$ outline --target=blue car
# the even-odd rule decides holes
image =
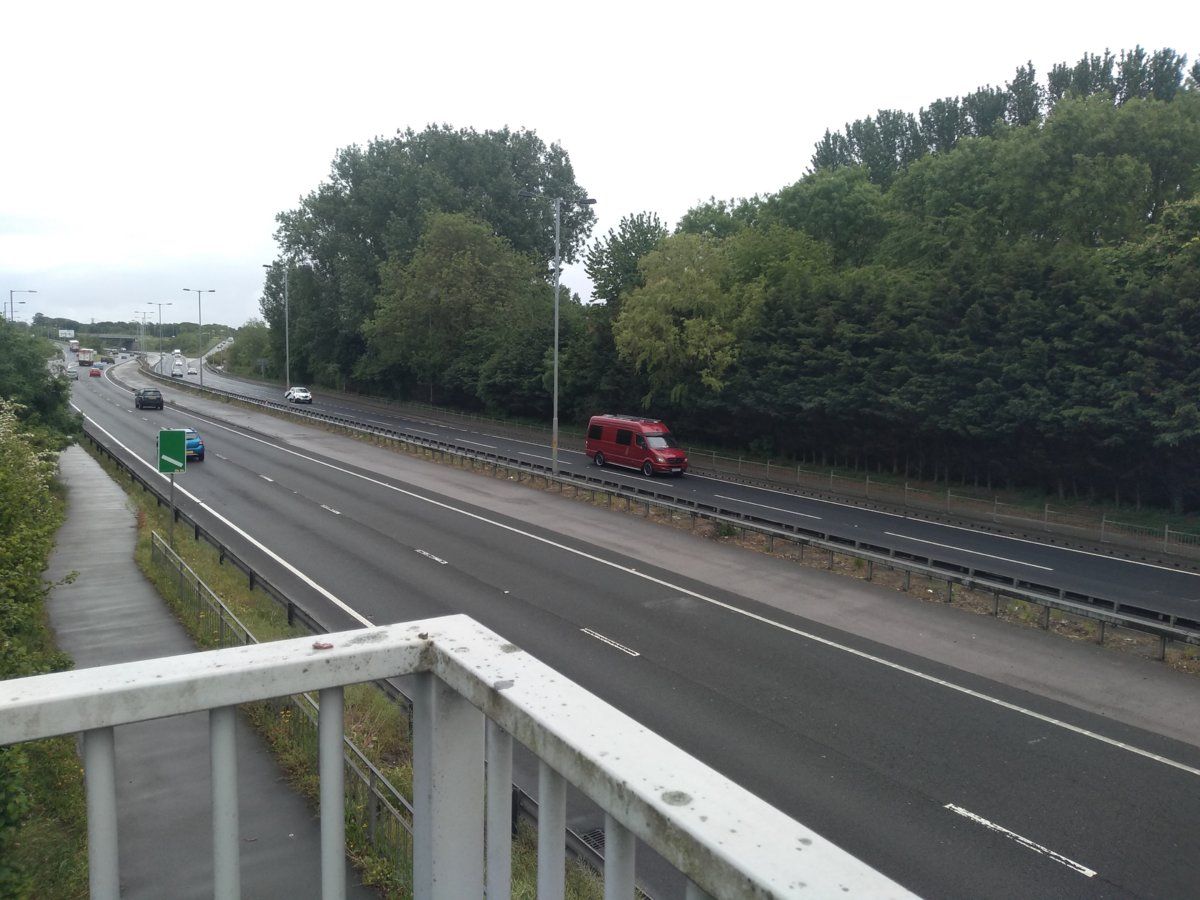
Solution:
[[[189,460],[203,461],[205,456],[205,447],[202,439],[198,432],[191,428],[187,428],[185,437],[186,445],[186,455]]]

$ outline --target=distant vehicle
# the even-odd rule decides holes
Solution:
[[[92,366],[89,371],[89,377],[102,377],[102,370],[98,367]]]
[[[180,349],[174,349],[173,352],[173,356],[177,357],[181,357],[183,355],[182,354]]]
[[[77,352],[77,363],[80,365],[85,365],[90,366],[95,360],[95,353],[94,349],[80,347]]]
[[[68,341],[69,350],[72,352],[77,352],[80,348],[80,341],[76,339],[72,339]]]
[[[135,392],[135,407],[139,409],[157,409],[161,410],[165,407],[163,397],[160,391],[156,389],[140,389]]]
[[[285,393],[284,396],[287,401],[294,403],[312,403],[312,396],[309,390],[305,387],[299,386],[289,388]]]
[[[73,380],[77,381],[79,377],[78,368],[73,367],[66,370],[66,375],[69,380]]]
[[[173,365],[171,373],[171,377],[182,378],[184,377],[184,368],[183,364],[178,362]]]
[[[189,367],[187,370],[187,374],[190,375],[194,375],[198,374],[197,369],[193,367]]]
[[[203,461],[205,457],[205,448],[203,440],[196,430],[191,428],[186,428],[185,433],[186,458],[190,459],[194,459],[199,462]]]
[[[608,463],[640,470],[647,478],[656,473],[684,475],[689,465],[686,455],[676,442],[665,424],[659,420],[623,415],[607,414],[590,418],[584,449],[596,466],[601,467]]]

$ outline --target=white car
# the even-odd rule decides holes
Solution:
[[[294,403],[312,403],[312,395],[306,387],[298,386],[289,388],[285,393],[284,396],[287,401]]]
[[[193,367],[189,367],[187,370],[187,374],[190,375],[194,375],[198,374],[197,369]]]

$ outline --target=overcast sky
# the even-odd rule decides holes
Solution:
[[[324,181],[337,149],[435,123],[461,127],[530,129],[569,152],[578,182],[597,200],[595,240],[632,212],[655,211],[669,227],[698,201],[774,192],[802,177],[822,132],[889,107],[914,112],[936,99],[1008,82],[1017,66],[1031,59],[1042,80],[1052,64],[1106,49],[1170,47],[1193,58],[1200,49],[1200,15],[1194,2],[1174,0],[1139,7],[1113,2],[898,3],[696,2],[353,2],[92,2],[5,2],[0,17],[3,116],[0,151],[0,291],[35,289],[16,310],[25,322],[36,312],[82,320],[130,319],[153,301],[171,301],[163,321],[197,321],[196,299],[181,288],[206,288],[203,319],[237,326],[258,315],[264,263],[275,258],[274,218]],[[563,275],[567,286],[587,297],[588,281],[578,266]]]

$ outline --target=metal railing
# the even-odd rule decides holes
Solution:
[[[909,896],[900,886],[464,615],[425,620],[280,641],[5,681],[0,698],[0,745],[82,732],[87,792],[91,896],[97,900],[119,897],[114,729],[124,724],[208,710],[213,773],[214,873],[218,896],[238,897],[240,886],[234,710],[236,705],[300,693],[319,692],[318,731],[320,780],[322,897],[342,897],[345,883],[345,811],[342,703],[344,686],[411,674],[417,685],[414,700],[414,833],[413,896],[431,898],[508,897],[511,889],[511,764],[514,739],[539,757],[538,900],[561,900],[564,894],[564,830],[566,785],[572,784],[606,811],[605,896],[632,897],[635,845],[640,839],[688,878],[690,897]]]
[[[400,792],[348,737],[344,737],[344,780],[348,811],[346,825],[363,837],[374,852],[395,862],[400,878],[411,878],[412,849],[412,807]],[[151,532],[151,561],[171,571],[177,610],[193,635],[203,646],[219,648],[257,644],[259,640],[157,532]],[[300,748],[304,758],[316,760],[317,754],[319,706],[309,694],[298,694],[261,701],[271,709],[276,721],[286,724],[292,744]]]

